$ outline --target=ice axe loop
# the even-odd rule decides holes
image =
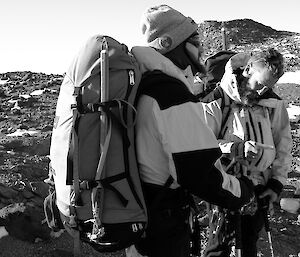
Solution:
[[[101,47],[101,51],[106,50],[108,50],[108,45],[107,41],[105,37],[102,38]]]

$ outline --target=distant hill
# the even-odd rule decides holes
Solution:
[[[269,47],[273,47],[279,51],[284,55],[286,63],[286,70],[292,71],[295,70],[300,70],[300,33],[285,31],[279,31],[250,19],[235,19],[237,20],[223,21],[225,22],[211,20],[205,21],[199,24],[199,30],[204,48],[206,57],[220,50],[223,48],[222,33],[221,31],[223,22],[226,33],[227,43],[227,49],[239,52],[244,51],[255,51]]]
[[[285,31],[279,31],[260,23],[250,19],[234,19],[236,20],[224,21],[208,20],[198,24],[198,28],[203,46],[205,51],[204,58],[223,49],[221,28],[223,23],[226,30],[226,34],[228,49],[238,52],[251,51],[257,51],[261,49],[265,49],[269,47],[273,47],[282,53],[286,62],[286,71],[291,71],[300,70],[300,33]],[[0,73],[0,78],[5,75]],[[11,72],[17,72],[16,70]]]

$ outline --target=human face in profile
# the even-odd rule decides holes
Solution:
[[[201,43],[199,34],[196,31],[186,42],[185,47],[188,55],[192,62],[193,62],[194,66],[196,66],[198,71],[199,72],[203,74],[205,73],[205,68],[201,62],[201,57],[204,51],[203,47]]]
[[[276,80],[273,75],[268,65],[261,59],[253,61],[250,60],[248,64],[243,72],[242,77],[244,79],[241,79],[238,88],[241,99],[244,104],[251,105],[256,104],[259,100],[261,95],[262,95],[268,90],[274,87]]]
[[[250,60],[243,73],[243,76],[248,79],[247,80],[247,85],[246,85],[249,90],[253,90],[258,92],[259,95],[261,95],[267,90],[273,88],[276,82],[276,79],[275,79],[271,70],[267,63],[262,59],[257,59],[259,60]]]

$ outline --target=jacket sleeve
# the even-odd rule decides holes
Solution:
[[[173,177],[180,185],[199,197],[211,203],[230,209],[236,209],[247,203],[252,196],[253,188],[252,182],[246,178],[237,179],[237,178],[224,172],[219,160],[221,153],[217,140],[212,130],[206,124],[204,115],[203,104],[198,102],[185,102],[178,105],[172,106],[163,110],[157,105],[154,113],[160,136],[164,146],[164,150],[170,158],[170,170]]]
[[[221,131],[222,119],[223,116],[221,106],[222,99],[218,98],[220,99],[210,101],[209,103],[203,103],[203,107],[204,117],[206,123],[213,132],[217,139]],[[224,154],[232,155],[232,149],[238,145],[233,142],[234,141],[230,141],[222,139],[218,139],[219,146],[223,155]]]
[[[291,156],[292,142],[290,123],[287,111],[285,106],[284,101],[280,100],[277,102],[277,106],[273,113],[273,117],[271,117],[271,121],[273,137],[276,150],[276,156],[271,168],[271,178],[267,184],[270,188],[278,194],[281,192],[282,188],[286,183],[287,175],[290,169],[292,154]]]

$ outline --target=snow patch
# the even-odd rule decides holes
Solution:
[[[0,227],[0,240],[3,236],[4,237],[8,235],[8,233],[5,228],[6,227]]]
[[[296,71],[294,72],[285,72],[281,78],[279,79],[277,83],[279,84],[280,83],[290,83],[299,84],[300,86],[300,71]]]
[[[10,134],[7,134],[7,136],[12,137],[16,136],[17,137],[26,135],[30,135],[31,136],[35,134],[39,133],[39,131],[26,130],[22,129],[17,129],[16,131]]]
[[[297,58],[297,55],[289,53],[287,54],[285,54],[284,57],[287,58]]]
[[[300,107],[292,104],[289,104],[288,108],[287,106],[288,117],[289,115],[289,120],[292,122],[298,122],[300,119]]]
[[[43,89],[39,89],[41,90],[36,90],[30,93],[31,96],[36,96],[41,95],[46,91]]]
[[[0,80],[0,85],[4,85],[7,84],[8,80]]]

